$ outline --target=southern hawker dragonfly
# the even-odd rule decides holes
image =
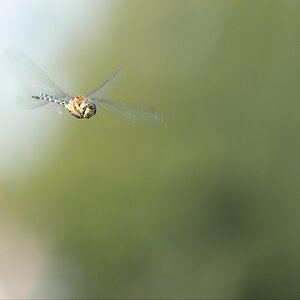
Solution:
[[[20,82],[22,90],[21,96],[19,96],[19,103],[23,108],[34,109],[47,105],[56,105],[67,110],[71,115],[79,119],[88,119],[95,115],[97,111],[97,106],[114,115],[124,120],[136,123],[161,123],[163,120],[162,115],[151,106],[137,105],[131,105],[119,102],[116,102],[102,98],[103,89],[107,86],[116,78],[120,71],[115,72],[112,76],[100,84],[97,88],[90,92],[85,96],[73,96],[60,87],[50,79],[46,73],[31,60],[28,56],[18,49],[13,48],[6,51],[5,56],[11,68]]]

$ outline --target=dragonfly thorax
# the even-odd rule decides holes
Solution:
[[[77,96],[71,99],[70,99],[66,107],[69,110],[70,114],[79,119],[91,118],[92,116],[96,114],[96,106],[94,102],[90,100],[90,98],[83,96]]]

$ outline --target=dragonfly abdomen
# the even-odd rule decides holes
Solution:
[[[64,106],[65,106],[66,102],[66,101],[57,97],[42,93],[35,95],[32,96],[32,98],[40,100],[43,100],[54,103]]]

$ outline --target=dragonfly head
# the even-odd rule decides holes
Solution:
[[[84,112],[84,117],[86,118],[90,118],[94,115],[95,115],[97,111],[95,103],[94,104],[91,100],[86,106]]]
[[[94,115],[95,115],[97,110],[96,108],[96,104],[88,98],[86,97],[79,97],[75,99],[77,100],[78,98],[79,102],[79,107],[80,113],[83,117],[84,118],[90,118]]]

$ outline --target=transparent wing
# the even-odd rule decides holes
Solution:
[[[119,68],[112,76],[107,79],[102,83],[94,90],[87,95],[87,97],[92,98],[100,98],[108,87],[111,86],[112,83],[116,81],[117,78],[119,78],[122,72],[121,68],[120,70]]]
[[[121,69],[118,69],[112,76],[107,79],[97,87],[94,91],[90,92],[87,96],[101,107],[106,111],[118,117],[123,120],[135,123],[161,123],[163,120],[162,114],[160,112],[156,111],[154,107],[150,106],[136,105],[130,105],[128,104],[115,102],[110,100],[102,99],[101,96],[104,92],[106,88],[110,86],[121,75],[122,71]]]
[[[97,102],[101,108],[102,106],[104,110],[118,117],[123,120],[135,123],[159,123],[163,122],[163,118],[161,113],[155,110],[155,108],[151,106],[147,106],[131,105],[123,103],[119,103],[108,100],[102,99],[92,98],[92,101]]]
[[[34,109],[44,105],[48,104],[49,102],[38,99],[33,99],[32,96],[36,94],[43,93],[58,97],[64,99],[71,98],[69,94],[52,81],[29,57],[20,50],[13,48],[11,48],[6,51],[4,55],[17,81],[17,85],[18,90],[17,99],[18,104],[24,108],[30,109]]]

